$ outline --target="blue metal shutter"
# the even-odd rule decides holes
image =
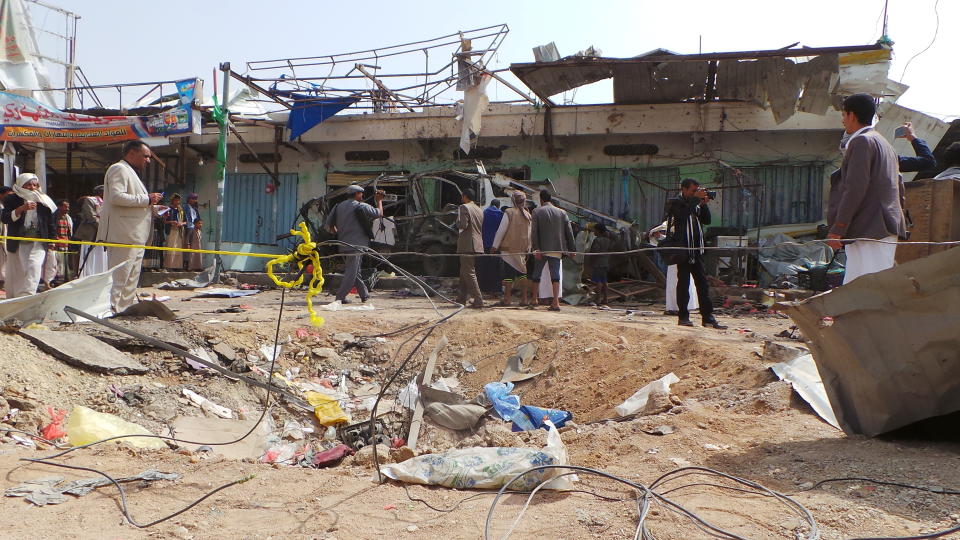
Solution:
[[[724,226],[748,228],[820,221],[823,217],[824,166],[819,164],[812,165],[749,167],[742,168],[744,185],[759,185],[751,188],[724,190],[722,208]],[[736,185],[736,179],[725,170],[724,185]]]
[[[580,204],[598,211],[618,217],[627,221],[635,221],[646,230],[662,222],[668,190],[675,190],[679,181],[679,172],[677,168],[662,167],[658,168],[615,169],[608,168],[598,169],[580,169],[579,184]]]
[[[280,174],[280,186],[272,195],[265,192],[266,185],[271,182],[271,176],[264,174],[227,173],[224,195],[223,241],[230,242],[276,245],[276,235],[287,233],[294,220],[297,207],[298,175],[294,173]],[[283,241],[280,245],[289,245],[290,241]]]

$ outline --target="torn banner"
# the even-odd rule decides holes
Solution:
[[[960,333],[957,329],[960,312],[960,250],[955,248],[880,272],[863,276],[848,284],[801,302],[784,304],[787,312],[810,342],[811,350],[838,423],[845,432],[873,436],[928,418],[960,411]]]

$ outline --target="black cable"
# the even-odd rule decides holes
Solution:
[[[944,530],[932,533],[913,536],[889,537],[862,537],[852,538],[848,540],[921,540],[937,538],[941,538],[953,533],[960,532],[960,525]]]
[[[420,502],[432,510],[442,513],[450,513],[464,503],[481,497],[494,495],[497,493],[490,491],[477,493],[461,499],[452,506],[448,508],[438,508],[422,498],[412,496],[407,483],[400,483],[404,489],[409,500],[413,502]],[[580,489],[564,490],[564,493],[582,493],[591,495],[606,501],[615,502],[620,502],[632,499],[617,497],[611,497],[593,491]],[[519,491],[509,491],[505,494],[527,494],[527,492]]]
[[[836,478],[831,478],[820,481],[808,488],[797,491],[799,492],[810,491],[828,483],[856,481],[880,485],[897,487],[922,491],[939,494],[952,495],[960,495],[960,490],[941,488],[935,488],[906,484],[897,482],[878,480],[862,477],[840,477]]]
[[[145,524],[140,524],[130,515],[127,503],[125,490],[118,481],[105,472],[92,468],[55,463],[51,460],[77,450],[105,442],[130,437],[157,438],[167,441],[210,446],[232,444],[242,441],[255,431],[263,421],[269,411],[270,399],[274,387],[272,374],[275,366],[279,347],[279,336],[285,302],[285,296],[286,288],[281,288],[281,299],[275,331],[274,347],[269,372],[267,390],[263,411],[250,430],[236,440],[222,443],[210,443],[190,441],[158,435],[125,435],[113,437],[74,447],[44,458],[19,458],[24,461],[74,470],[90,472],[101,475],[117,487],[121,500],[121,510],[126,520],[132,525],[138,528],[147,528],[173,518],[189,510],[211,496],[223,490],[250,480],[255,476],[250,475],[223,485],[209,492],[183,508],[171,514]]]

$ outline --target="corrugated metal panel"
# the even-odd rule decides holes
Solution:
[[[224,208],[222,237],[224,241],[234,242],[277,245],[275,238],[279,234],[288,232],[297,210],[297,195],[298,175],[294,173],[280,174],[280,187],[272,195],[265,192],[266,185],[272,181],[269,174],[227,174],[224,196]],[[281,245],[290,244],[287,240]]]
[[[823,218],[822,202],[823,198],[824,166],[820,165],[806,165],[802,166],[775,166],[742,168],[744,185],[760,184],[758,188],[730,189],[723,191],[722,209],[723,225],[731,227],[750,228],[785,224],[814,222]],[[736,185],[736,180],[730,175],[724,178],[724,185]]]
[[[648,230],[663,220],[665,203],[669,190],[675,190],[679,182],[679,168],[659,168],[617,169],[580,169],[580,203],[590,208],[631,221],[635,221]]]

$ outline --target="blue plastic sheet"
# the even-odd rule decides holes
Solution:
[[[513,383],[494,382],[484,386],[485,394],[496,412],[503,420],[512,422],[512,431],[526,431],[540,428],[549,429],[543,422],[548,419],[557,427],[561,427],[573,417],[572,412],[526,405],[521,406],[519,396],[510,394],[514,387]]]
[[[568,411],[524,405],[511,417],[513,422],[512,429],[514,432],[531,430],[540,428],[545,429],[550,429],[544,422],[547,420],[553,422],[556,427],[563,427],[567,421],[572,420],[573,414]]]

